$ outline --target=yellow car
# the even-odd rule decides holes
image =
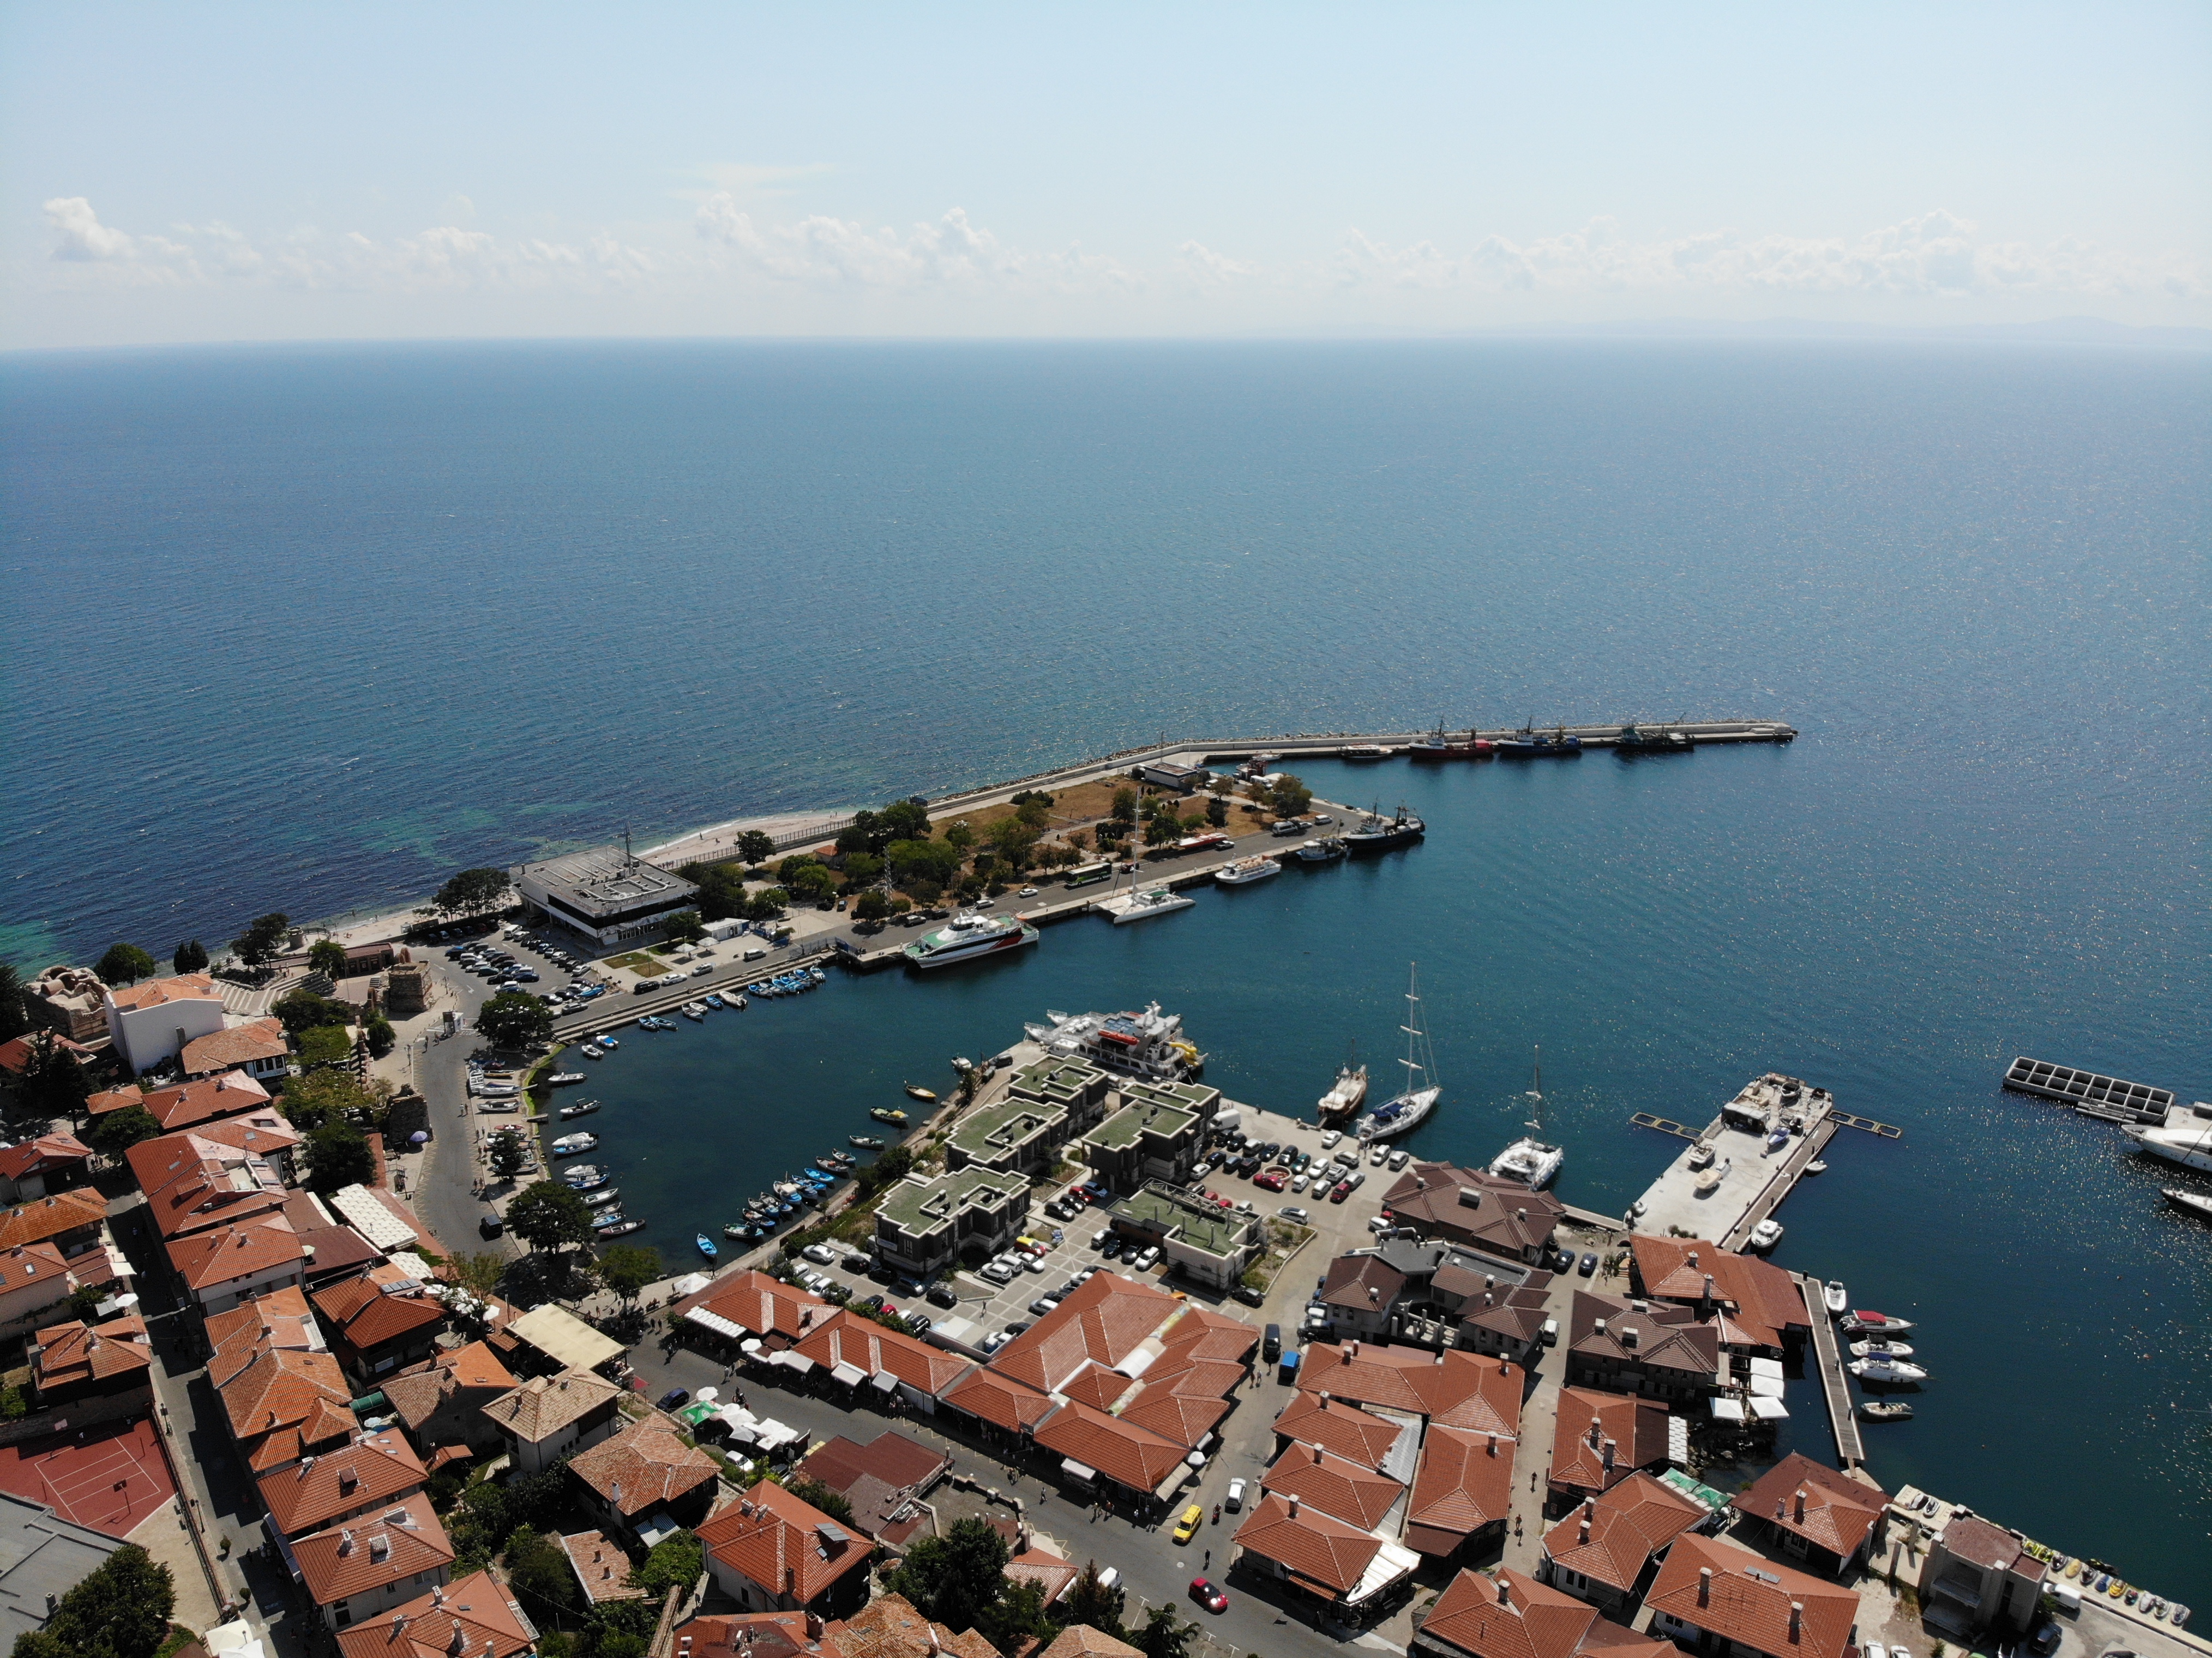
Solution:
[[[1178,1544],[1188,1543],[1203,1523],[1204,1511],[1201,1505],[1194,1503],[1185,1510],[1173,1533],[1173,1541]]]

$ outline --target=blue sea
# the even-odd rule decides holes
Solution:
[[[2160,1202],[2176,1175],[2125,1156],[2114,1133],[1998,1089],[2021,1052],[2212,1096],[2212,938],[2204,863],[2212,777],[2212,359],[2113,349],[1555,342],[1312,345],[544,344],[185,350],[0,358],[8,639],[0,954],[21,966],[228,936],[264,909],[323,918],[416,898],[453,868],[741,817],[941,793],[1159,737],[1706,715],[1789,719],[1794,746],[1540,766],[1307,768],[1324,797],[1411,804],[1432,826],[1418,850],[1223,893],[1146,928],[1066,924],[1018,958],[917,982],[884,975],[626,1044],[593,1075],[624,1193],[673,1258],[744,1193],[860,1127],[866,1109],[1058,1009],[1163,1003],[1183,1014],[1231,1097],[1306,1110],[1351,1043],[1387,1064],[1408,963],[1419,959],[1447,1096],[1415,1150],[1471,1161],[1509,1138],[1539,1042],[1571,1200],[1619,1210],[1676,1147],[1626,1123],[1634,1110],[1698,1122],[1749,1076],[1778,1068],[1833,1088],[1844,1108],[1904,1127],[1899,1143],[1847,1133],[1784,1210],[1784,1264],[1846,1280],[1855,1302],[1916,1318],[1933,1378],[1913,1423],[1869,1433],[1876,1477],[1923,1485],[2212,1612],[2212,1231]],[[1796,1391],[1794,1442],[1827,1453],[1813,1394]]]

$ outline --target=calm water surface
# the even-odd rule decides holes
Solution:
[[[1753,1073],[1779,1067],[1833,1088],[1845,1108],[1905,1127],[1897,1145],[1846,1133],[1784,1211],[1784,1263],[1846,1280],[1856,1301],[1921,1319],[1933,1381],[1911,1424],[1869,1434],[1878,1478],[1921,1482],[2212,1612],[2212,1230],[2173,1215],[2111,1133],[1997,1090],[2004,1062],[2024,1051],[2212,1096],[2204,839],[2212,710],[2206,547],[2212,375],[2201,358],[2100,353],[1540,344],[1436,347],[489,347],[131,354],[0,359],[9,633],[1,952],[21,965],[230,932],[264,908],[318,915],[415,897],[453,867],[738,816],[942,792],[1157,736],[1710,714],[1787,717],[1806,732],[1794,747],[1534,767],[1308,768],[1323,794],[1407,800],[1433,827],[1416,852],[1280,878],[1139,929],[1071,922],[1018,957],[917,982],[886,975],[629,1042],[595,1072],[611,1162],[672,1257],[771,1176],[852,1133],[908,1077],[935,1084],[950,1054],[1000,1048],[1043,1011],[1161,1002],[1183,1013],[1232,1097],[1308,1109],[1352,1040],[1379,1064],[1391,1048],[1407,962],[1419,959],[1448,1095],[1416,1150],[1472,1160],[1508,1139],[1538,1042],[1572,1200],[1618,1211],[1673,1148],[1626,1125],[1636,1109],[1696,1121]],[[1792,1400],[1808,1448],[1827,1451],[1809,1396]]]

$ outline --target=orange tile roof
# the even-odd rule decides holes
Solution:
[[[951,1353],[848,1310],[841,1309],[796,1344],[796,1351],[825,1367],[848,1363],[870,1376],[884,1370],[909,1385],[933,1396],[958,1376],[967,1362]]]
[[[1601,1491],[1667,1455],[1668,1410],[1663,1404],[1632,1396],[1567,1387],[1559,1394],[1549,1479],[1553,1486],[1594,1493]],[[1612,1467],[1607,1469],[1605,1447],[1608,1440],[1613,1445]]]
[[[1043,1652],[1040,1658],[1142,1658],[1141,1650],[1088,1625],[1076,1625],[1065,1629]]]
[[[1058,1554],[1040,1546],[1035,1546],[1009,1558],[1004,1575],[1012,1582],[1036,1583],[1048,1608],[1081,1577],[1082,1570]]]
[[[287,1537],[320,1529],[343,1515],[409,1494],[419,1489],[425,1472],[420,1460],[401,1435],[390,1431],[362,1436],[336,1449],[302,1458],[297,1464],[261,1475],[257,1486],[271,1517]]]
[[[1274,1425],[1277,1436],[1321,1446],[1337,1455],[1371,1468],[1378,1468],[1405,1428],[1399,1423],[1384,1420],[1350,1403],[1302,1392],[1279,1414]]]
[[[123,1316],[89,1327],[82,1321],[66,1322],[37,1331],[32,1367],[36,1385],[43,1390],[100,1381],[149,1370],[151,1356],[144,1320],[134,1315]]]
[[[1854,1555],[1880,1519],[1890,1499],[1883,1490],[1793,1452],[1735,1497],[1735,1506],[1742,1515],[1768,1522],[1844,1558]]]
[[[900,1594],[882,1594],[831,1632],[846,1658],[935,1658],[938,1654],[950,1654],[955,1658],[999,1658],[994,1649],[980,1633],[972,1630],[956,1633],[943,1625],[931,1623]]]
[[[957,1382],[940,1396],[941,1401],[960,1411],[1012,1432],[1034,1426],[1054,1409],[1051,1396],[980,1364]]]
[[[1525,1372],[1510,1362],[1455,1350],[1438,1353],[1419,1348],[1355,1341],[1310,1344],[1298,1373],[1299,1390],[1425,1416],[1433,1423],[1481,1432],[1517,1436]]]
[[[19,1181],[34,1171],[81,1163],[92,1156],[91,1149],[69,1133],[58,1133],[38,1136],[0,1151],[0,1176]]]
[[[1126,1423],[1145,1430],[1187,1449],[1195,1448],[1233,1409],[1231,1400],[1217,1396],[1185,1396],[1156,1385],[1147,1385],[1133,1400],[1124,1404],[1116,1414]]]
[[[195,1132],[182,1132],[143,1141],[128,1149],[125,1157],[161,1236],[170,1238],[284,1208],[288,1195],[273,1169],[253,1160],[259,1156]]]
[[[180,1063],[186,1077],[201,1076],[258,1061],[280,1058],[289,1053],[289,1043],[281,1019],[270,1016],[210,1033],[186,1043],[180,1054]]]
[[[1293,1445],[1267,1471],[1261,1483],[1263,1491],[1299,1497],[1303,1503],[1367,1531],[1376,1530],[1407,1489],[1396,1480],[1342,1458],[1332,1456],[1319,1446]]]
[[[119,1011],[136,1011],[187,1000],[220,1000],[220,994],[210,975],[193,973],[145,981],[137,984],[107,992],[110,999]]]
[[[1586,1498],[1544,1534],[1543,1551],[1553,1561],[1624,1593],[1632,1588],[1649,1558],[1665,1547],[1674,1537],[1706,1518],[1706,1510],[1678,1491],[1640,1470],[1631,1474],[1600,1497]]]
[[[483,1343],[477,1342],[440,1356],[422,1368],[384,1378],[380,1385],[394,1411],[410,1430],[419,1433],[447,1402],[465,1393],[498,1394],[514,1389],[516,1381]],[[488,1400],[480,1398],[475,1402],[478,1409]]]
[[[78,1188],[52,1194],[0,1212],[0,1250],[40,1242],[84,1228],[100,1226],[106,1218],[106,1201],[98,1192],[87,1188]]]
[[[631,1563],[626,1552],[595,1530],[562,1535],[558,1540],[586,1597],[592,1605],[643,1598],[647,1591],[630,1583]]]
[[[82,1062],[92,1055],[94,1049],[51,1031],[42,1031],[14,1038],[0,1045],[0,1072],[19,1077],[26,1073],[37,1050],[32,1038],[33,1034],[49,1035],[56,1050],[69,1054]]]
[[[108,1102],[94,1110],[95,1115],[135,1104],[142,1106],[167,1133],[244,1113],[272,1110],[271,1096],[260,1083],[240,1072],[228,1072],[154,1091],[135,1099],[121,1096],[130,1090],[121,1090],[102,1098]]]
[[[1432,1607],[1422,1627],[1424,1637],[1476,1658],[1574,1658],[1574,1655],[1598,1649],[1615,1658],[1643,1658],[1674,1653],[1672,1644],[1633,1636],[1627,1631],[1602,1622],[1596,1608],[1516,1570],[1500,1567],[1493,1577],[1462,1570]],[[1630,1645],[1640,1649],[1632,1655],[1621,1650]]]
[[[1367,1566],[1382,1547],[1381,1540],[1365,1531],[1319,1513],[1297,1500],[1270,1494],[1263,1495],[1233,1537],[1239,1547],[1279,1564],[1297,1576],[1344,1594],[1357,1586]]]
[[[1005,1346],[990,1363],[998,1373],[1046,1392],[1056,1391],[1089,1363],[1115,1367],[1171,1321],[1177,1321],[1188,1305],[1151,1286],[1100,1272],[1030,1329]]]
[[[1685,1532],[1672,1542],[1644,1606],[1776,1658],[1842,1658],[1860,1608],[1856,1593],[1782,1566],[1735,1544]],[[1796,1638],[1790,1636],[1790,1606],[1794,1601],[1803,1607]],[[1713,1572],[1709,1590],[1701,1587],[1701,1568]]]
[[[58,1286],[54,1292],[57,1302],[69,1294],[69,1263],[58,1247],[44,1242],[15,1246],[0,1255],[0,1293],[10,1293],[31,1284],[44,1283]]]
[[[1407,1515],[1406,1542],[1425,1553],[1450,1554],[1473,1533],[1505,1517],[1509,1509],[1517,1444],[1504,1435],[1470,1432],[1432,1423],[1425,1437]]]
[[[673,1501],[716,1479],[719,1465],[665,1428],[651,1420],[636,1422],[613,1436],[572,1457],[568,1469],[626,1517],[642,1514],[653,1506]]]
[[[1070,1400],[1035,1431],[1033,1437],[1037,1446],[1088,1467],[1131,1489],[1152,1491],[1182,1463],[1187,1448],[1143,1427]]]
[[[484,1406],[484,1414],[526,1442],[540,1442],[619,1395],[623,1390],[615,1383],[587,1372],[568,1370],[553,1376],[534,1377]]]
[[[451,1374],[458,1386],[471,1389],[497,1388],[503,1391],[517,1386],[516,1380],[487,1345],[477,1340],[441,1356],[436,1361],[437,1368]]]
[[[522,1658],[535,1649],[537,1631],[507,1589],[485,1571],[482,1570],[337,1634],[343,1658],[451,1658],[457,1646],[469,1658]]]
[[[444,1324],[445,1312],[441,1303],[422,1292],[416,1279],[387,1263],[380,1263],[358,1275],[321,1287],[310,1296],[311,1302],[337,1336],[359,1353]]]
[[[368,1515],[361,1515],[291,1542],[302,1580],[316,1605],[325,1606],[419,1574],[451,1566],[455,1551],[425,1495],[418,1491]]]
[[[305,1254],[295,1232],[281,1213],[273,1213],[164,1241],[173,1266],[192,1290],[204,1290],[274,1268],[304,1264]]]
[[[742,1498],[697,1527],[697,1535],[712,1558],[773,1595],[787,1595],[805,1606],[854,1571],[865,1570],[873,1547],[867,1540],[842,1527],[795,1495],[772,1483],[763,1482],[750,1489]]]
[[[672,1631],[675,1658],[847,1658],[841,1642],[843,1625],[828,1624],[818,1637],[809,1636],[807,1612],[792,1612],[696,1616]]]
[[[750,1269],[714,1281],[707,1288],[678,1303],[675,1311],[703,1310],[730,1321],[757,1338],[780,1334],[794,1340],[828,1320],[836,1309],[821,1299]]]
[[[235,1309],[208,1317],[203,1328],[214,1355],[208,1366],[210,1382],[220,1389],[264,1351],[283,1348],[319,1351],[322,1342],[303,1291],[297,1285],[287,1285],[245,1300]]]
[[[1790,1327],[1806,1327],[1809,1318],[1801,1295],[1786,1271],[1759,1257],[1735,1254],[1710,1241],[1632,1234],[1629,1241],[1635,1278],[1650,1297],[1692,1304],[1704,1298],[1706,1279],[1711,1278],[1715,1298],[1728,1308],[1736,1331],[1731,1339],[1780,1349]]]

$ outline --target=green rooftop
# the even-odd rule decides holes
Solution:
[[[1015,1073],[1009,1091],[1072,1111],[1077,1108],[1087,1091],[1103,1086],[1108,1080],[1104,1072],[1089,1064],[1075,1060],[1048,1058],[1036,1061]]]
[[[1193,1082],[1175,1082],[1124,1080],[1119,1089],[1126,1104],[1154,1104],[1200,1116],[1212,1116],[1221,1097],[1219,1090]]]
[[[1064,1107],[1016,1097],[971,1113],[949,1137],[948,1144],[977,1163],[989,1160],[1012,1147],[1021,1145],[1065,1121],[1067,1114]]]
[[[1140,1102],[1126,1105],[1086,1136],[1086,1143],[1104,1150],[1126,1151],[1135,1145],[1147,1130],[1170,1139],[1178,1134],[1198,1119],[1197,1112],[1166,1104]]]
[[[905,1179],[895,1183],[877,1205],[877,1212],[909,1235],[922,1236],[951,1223],[979,1191],[985,1193],[981,1201],[994,1207],[1011,1196],[1027,1193],[1028,1182],[1021,1175],[971,1167],[939,1175],[925,1183]]]
[[[1163,1231],[1179,1230],[1184,1242],[1206,1254],[1224,1257],[1235,1253],[1249,1227],[1255,1224],[1250,1218],[1224,1210],[1207,1200],[1182,1194],[1153,1181],[1132,1196],[1115,1203],[1109,1212]]]

